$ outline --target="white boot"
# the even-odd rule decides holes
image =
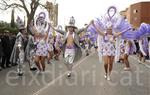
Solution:
[[[110,81],[111,79],[110,80],[110,75],[108,73],[107,78],[107,80]]]

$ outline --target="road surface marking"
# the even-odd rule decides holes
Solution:
[[[64,76],[69,72],[67,70],[66,72],[56,78],[47,84],[47,85],[40,89],[36,92],[32,95],[39,95],[39,94],[50,86],[54,84],[55,82]],[[82,61],[80,61],[76,63],[78,64],[74,65],[73,69],[77,67],[78,66],[89,57],[93,55],[94,53],[95,55],[95,52],[86,57],[81,60]]]

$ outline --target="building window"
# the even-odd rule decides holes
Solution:
[[[134,9],[133,12],[134,14],[139,12],[137,11],[139,10]]]

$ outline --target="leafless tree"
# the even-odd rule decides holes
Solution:
[[[29,24],[32,20],[34,17],[36,11],[38,7],[45,8],[47,8],[46,5],[47,0],[0,0],[0,9],[2,10],[6,10],[12,8],[16,8],[20,10],[24,10],[26,14],[27,18],[27,25],[29,25]]]

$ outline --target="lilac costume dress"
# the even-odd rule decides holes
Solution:
[[[102,43],[102,47],[101,48],[102,52],[100,51],[102,54],[102,56],[115,56],[115,46],[113,42],[110,41],[113,40],[114,40],[112,36],[113,35],[105,35],[103,38]],[[110,37],[111,37],[111,38],[110,39]]]
[[[48,45],[46,41],[44,39],[46,35],[46,33],[42,32],[44,33],[41,33],[39,38],[37,38],[36,43],[37,41],[37,45],[36,49],[37,47],[36,51],[36,55],[39,56],[47,56],[48,52],[48,46],[46,45]]]
[[[53,43],[54,45],[54,38],[52,34],[49,35],[48,44],[48,51],[51,52],[54,50]]]

